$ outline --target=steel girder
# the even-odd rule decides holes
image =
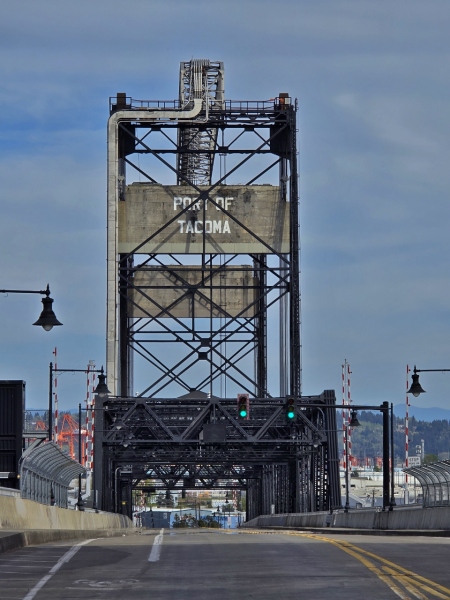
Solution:
[[[258,481],[259,500],[250,500],[249,518],[256,516],[252,507],[255,501],[268,513],[274,505],[278,512],[295,512],[327,509],[333,507],[330,480],[339,481],[339,469],[329,449],[333,444],[326,431],[335,431],[335,411],[330,407],[335,395],[327,391],[320,396],[306,397],[296,404],[296,417],[293,423],[285,422],[285,399],[251,399],[249,420],[238,419],[236,399],[221,399],[187,393],[186,397],[169,399],[129,398],[108,398],[99,414],[101,422],[96,422],[96,456],[103,455],[102,464],[95,463],[96,474],[102,473],[103,486],[101,504],[105,510],[114,510],[117,500],[111,492],[114,475],[124,465],[130,466],[132,474],[126,477],[126,481],[133,480],[133,486],[139,488],[140,482],[152,479],[156,489],[168,490],[230,488],[247,489],[250,481]],[[308,403],[324,403],[324,408],[308,407]]]

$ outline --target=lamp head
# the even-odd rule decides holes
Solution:
[[[94,391],[94,394],[96,394],[99,396],[105,396],[109,394],[110,394],[110,392],[107,386],[106,381],[106,375],[105,375],[103,370],[103,366],[102,365],[100,373],[98,377],[99,382]]]
[[[414,372],[412,376],[412,383],[409,390],[407,391],[408,395],[410,392],[414,397],[418,397],[421,393],[426,393],[419,382],[419,376],[416,371],[416,368],[414,368]]]
[[[349,423],[349,427],[356,427],[360,426],[360,423],[357,417],[357,410],[351,410],[351,418]]]
[[[43,309],[37,321],[33,325],[37,326],[41,326],[45,331],[49,331],[55,326],[60,326],[63,324],[58,321],[52,308],[53,300],[50,296],[49,284],[47,286],[46,293],[46,297],[41,300],[43,305]]]

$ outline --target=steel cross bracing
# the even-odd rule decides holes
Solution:
[[[118,378],[116,394],[132,394],[132,354],[138,355],[150,365],[153,378],[139,393],[145,395],[161,395],[171,383],[181,392],[196,389],[211,389],[211,383],[228,381],[240,390],[262,397],[276,396],[277,392],[268,381],[267,362],[267,321],[275,308],[285,301],[289,311],[286,345],[290,354],[281,366],[289,373],[289,393],[300,396],[300,308],[297,159],[295,130],[296,106],[287,105],[282,111],[276,100],[268,102],[224,102],[224,108],[210,111],[208,124],[232,136],[229,140],[223,139],[208,153],[239,157],[238,161],[221,173],[211,185],[199,187],[169,162],[169,155],[195,154],[199,151],[179,147],[175,141],[168,147],[151,145],[152,136],[163,134],[166,144],[171,132],[179,132],[179,123],[157,122],[150,127],[135,120],[132,107],[128,123],[121,120],[118,127],[120,156],[127,165],[151,182],[158,182],[137,159],[138,155],[147,154],[197,193],[196,201],[182,209],[128,253],[121,255],[118,264],[120,306],[117,360],[108,363],[108,381]],[[187,223],[202,218],[200,213],[192,214],[198,199],[208,200],[210,208],[217,210],[262,249],[264,253],[248,253],[246,262],[242,253],[199,252],[197,264],[189,266],[191,273],[197,277],[189,280],[178,267],[184,265],[179,255],[156,253],[141,255],[141,248],[159,236],[174,222],[184,218]],[[228,210],[217,203],[212,194],[242,170],[244,185],[252,185],[275,169],[280,178],[279,187],[289,212],[290,224],[290,252],[281,252]],[[251,293],[239,312],[231,314],[220,300],[221,292],[233,292],[233,283],[227,285],[223,283],[230,269],[251,281],[246,287]],[[152,292],[162,283],[140,285],[135,282],[145,271],[157,273],[165,281],[165,290],[176,290],[172,303],[161,304]],[[162,343],[184,345],[184,354],[173,354],[180,359],[169,366],[159,358]],[[194,381],[189,381],[198,362],[200,348],[212,369]],[[272,158],[263,170],[256,172],[249,167],[250,160],[266,155]],[[130,320],[130,308],[137,305],[139,296],[147,302],[147,308],[140,308],[140,317]],[[191,305],[190,319],[177,317],[177,310],[184,302]],[[196,319],[196,307],[203,307],[210,318]],[[205,233],[196,236],[201,246],[206,247],[207,237]],[[253,357],[254,371],[249,371],[249,357]],[[254,146],[242,143],[250,137]],[[234,287],[242,289],[240,280]],[[162,111],[167,107],[159,102]],[[132,99],[127,106],[134,106]]]
[[[143,481],[153,480],[156,489],[173,490],[192,489],[233,488],[246,489],[250,481],[259,481],[262,506],[270,508],[273,503],[280,512],[299,510],[327,510],[334,497],[327,477],[339,478],[339,468],[330,451],[331,444],[326,431],[335,431],[334,393],[326,392],[320,396],[302,398],[296,409],[295,423],[286,423],[284,411],[285,399],[254,399],[251,403],[251,418],[247,421],[238,419],[235,399],[201,398],[189,393],[183,398],[161,399],[137,398],[107,398],[97,426],[96,448],[103,454],[103,466],[96,465],[96,469],[103,469],[103,508],[112,511],[117,500],[109,493],[111,477],[121,465],[131,465],[133,485],[137,490]],[[324,408],[308,407],[308,403],[323,403]],[[300,482],[302,493],[296,491]]]

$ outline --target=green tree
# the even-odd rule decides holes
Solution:
[[[426,454],[424,458],[424,464],[428,464],[433,463],[438,461],[438,456],[435,454]]]

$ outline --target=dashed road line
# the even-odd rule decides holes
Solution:
[[[33,599],[39,591],[65,563],[69,562],[78,551],[83,546],[93,541],[93,539],[89,539],[79,543],[74,546],[62,556],[50,570],[27,594],[22,600],[33,600]]]
[[[159,561],[162,545],[163,539],[164,529],[161,529],[159,534],[155,537],[152,548],[148,560],[148,562],[155,562]]]

